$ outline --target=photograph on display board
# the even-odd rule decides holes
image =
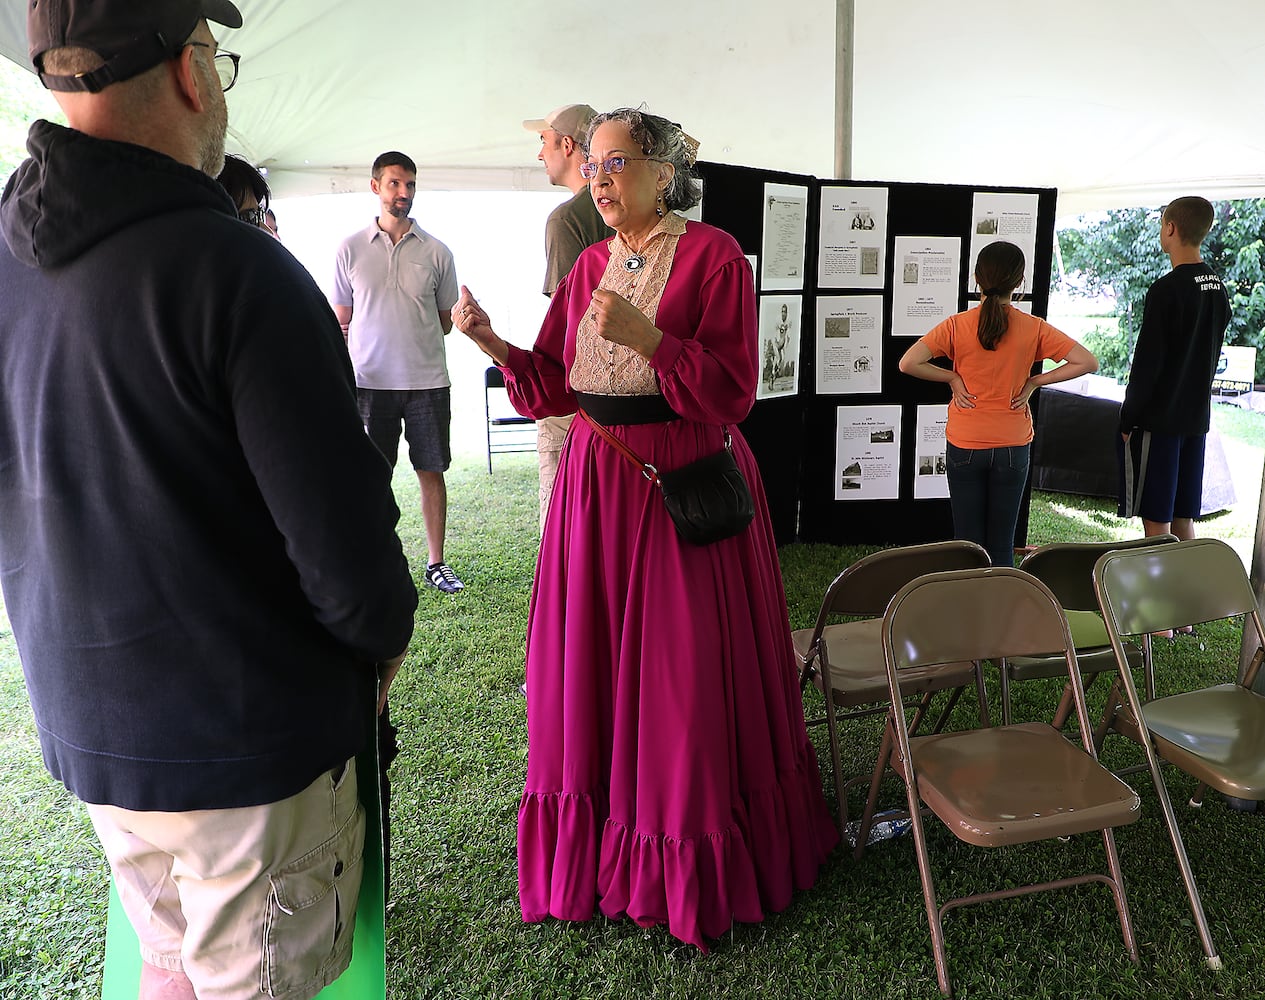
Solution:
[[[797,394],[799,386],[799,359],[802,300],[801,296],[765,296],[760,299],[759,329],[760,347],[760,378],[757,390],[757,399],[762,399]]]
[[[819,296],[816,301],[816,390],[819,394],[878,393],[882,387],[882,358],[883,299],[881,295],[861,295],[857,296]]]
[[[927,404],[918,406],[916,423],[914,499],[939,499],[948,498],[946,433],[948,410],[948,404]]]
[[[1003,240],[1013,243],[1023,251],[1025,262],[1025,288],[1031,293],[1035,253],[1039,198],[1037,194],[1007,192],[975,192],[973,199],[972,224],[966,284],[968,289],[974,290],[974,266],[981,248],[993,242]]]
[[[822,186],[820,193],[820,214],[818,260],[818,286],[824,288],[883,288],[885,283],[884,256],[887,238],[889,189],[882,187],[846,187]]]
[[[960,262],[962,241],[960,237],[924,237],[896,236],[894,243],[894,259],[899,280],[893,282],[891,336],[921,336],[940,322],[958,311]]]
[[[805,251],[808,190],[806,186],[765,183],[764,188],[764,212],[761,256],[762,268],[760,286],[762,290],[796,291],[804,288]]]
[[[897,499],[899,490],[901,406],[896,405],[838,407],[837,412],[835,478],[835,500]]]

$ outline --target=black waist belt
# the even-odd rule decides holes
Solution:
[[[576,392],[575,396],[580,407],[596,421],[604,425],[630,425],[666,422],[680,419],[680,415],[673,411],[662,395],[601,395]]]

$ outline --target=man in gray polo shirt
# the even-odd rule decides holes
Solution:
[[[416,191],[416,164],[405,154],[393,151],[381,154],[374,163],[370,188],[381,200],[381,213],[368,228],[345,239],[337,252],[333,307],[345,334],[355,373],[360,411],[367,433],[394,467],[402,424],[419,487],[429,553],[425,581],[447,594],[463,590],[463,583],[444,560],[447,496],[444,474],[451,462],[450,441],[451,403],[444,337],[452,327],[450,312],[459,295],[452,254],[446,246],[419,227],[409,215]]]

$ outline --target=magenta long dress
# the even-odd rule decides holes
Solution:
[[[736,425],[752,407],[758,377],[754,293],[750,267],[732,237],[704,224],[688,223],[652,320],[665,336],[650,365],[660,391],[682,420],[611,428],[633,451],[662,470],[674,469],[722,447],[722,424],[731,427],[735,457],[756,499],[756,520],[739,536],[701,548],[679,541],[658,490],[583,421],[576,419],[566,443],[542,538],[527,635],[529,759],[518,822],[519,891],[523,920],[591,919],[597,906],[607,917],[629,916],[640,925],[665,924],[675,937],[703,948],[737,921],[754,922],[789,905],[793,890],[809,888],[838,837],[825,804],[816,758],[806,735],[779,563],[758,468]],[[567,412],[576,407],[567,376],[576,360],[576,331],[613,253],[629,253],[617,239],[588,248],[556,293],[533,351],[512,348],[505,370],[508,391],[520,412],[534,417]]]

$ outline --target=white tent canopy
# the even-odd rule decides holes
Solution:
[[[363,190],[369,162],[385,148],[403,148],[422,165],[420,184],[431,189],[544,190],[548,185],[534,158],[536,141],[519,123],[569,101],[586,101],[599,109],[630,104],[668,115],[702,140],[703,159],[833,177],[835,157],[836,0],[785,0],[778,4],[685,3],[669,0],[562,8],[532,0],[468,0],[455,6],[398,0],[237,0],[246,22],[240,31],[216,30],[222,45],[243,55],[241,78],[229,97],[232,148],[269,168],[271,185],[281,195]],[[1265,4],[1257,0],[1214,0],[1195,6],[1176,0],[1070,0],[1042,7],[989,0],[858,1],[856,5],[852,174],[861,179],[1058,187],[1061,215],[1126,204],[1157,204],[1181,192],[1236,198],[1265,193],[1265,142],[1259,124],[1265,99]],[[0,7],[0,52],[26,66],[25,3],[8,0]]]

